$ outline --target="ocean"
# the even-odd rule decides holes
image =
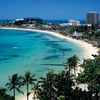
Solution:
[[[8,82],[8,77],[15,73],[22,75],[26,72],[25,71],[29,70],[34,74],[36,75],[36,78],[38,78],[41,76],[45,76],[45,74],[49,71],[53,70],[56,72],[58,72],[64,68],[63,64],[67,61],[67,58],[72,57],[70,56],[77,55],[81,60],[83,56],[83,49],[78,46],[78,45],[60,38],[44,33],[40,32],[24,31],[20,30],[0,29],[0,86],[3,87],[5,86],[6,82]]]
[[[66,20],[53,20],[47,19],[49,20],[44,19],[43,21],[49,23],[54,23],[59,24],[64,23],[68,23],[68,22],[67,18]],[[12,19],[8,20],[10,19],[2,20],[0,18],[0,24],[11,21],[15,20],[14,19],[10,20]],[[79,20],[81,24],[86,24],[86,21],[84,20]]]
[[[61,24],[64,23],[68,23],[69,20],[44,20],[44,22],[51,23]],[[86,24],[86,21],[84,20],[79,20],[80,22],[80,24]]]

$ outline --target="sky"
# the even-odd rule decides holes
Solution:
[[[87,12],[94,11],[100,13],[100,0],[0,0],[0,19],[11,19],[27,17],[38,17],[44,19],[55,19],[57,20],[68,19],[66,20],[71,19],[78,19],[82,20],[85,19],[85,16]]]

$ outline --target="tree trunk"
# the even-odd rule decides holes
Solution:
[[[96,91],[96,100],[99,100],[98,91]]]
[[[13,92],[14,92],[14,100],[15,100],[15,88]]]
[[[36,95],[36,91],[34,89],[33,94],[33,100],[35,99]]]
[[[76,79],[76,69],[74,67],[74,71],[75,77]]]
[[[93,96],[92,98],[92,93],[90,89],[89,96],[90,100],[92,100]]]
[[[68,71],[71,76],[71,70],[69,66]]]
[[[29,100],[29,87],[27,83],[27,100]]]

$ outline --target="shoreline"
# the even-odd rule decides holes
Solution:
[[[84,54],[83,59],[89,59],[89,58],[93,59],[92,54],[97,54],[97,53],[99,49],[98,48],[93,46],[93,45],[86,42],[82,40],[73,39],[72,37],[65,36],[59,33],[55,32],[47,31],[43,30],[31,29],[17,28],[2,27],[1,27],[0,28],[1,29],[5,29],[18,30],[30,31],[37,32],[41,32],[54,36],[68,41],[74,43],[79,46],[79,47],[83,49],[83,54],[84,52],[83,56]],[[26,100],[26,99],[25,95],[20,95],[16,97],[16,100],[20,100],[18,99],[21,98],[21,100]],[[81,69],[78,65],[77,70],[77,75],[81,70],[82,72],[82,67]],[[32,93],[30,96],[30,100],[32,100],[32,95],[33,97]]]
[[[82,48],[84,52],[83,56],[84,54],[83,59],[89,59],[89,58],[93,59],[92,54],[97,54],[97,53],[99,49],[96,47],[95,47],[91,44],[82,40],[72,39],[74,38],[67,36],[63,36],[65,35],[55,32],[42,30],[32,29],[16,28],[12,28],[4,27],[0,27],[0,29],[5,29],[18,30],[29,31],[38,32],[42,32],[47,34],[52,35],[59,38],[63,39],[76,44],[77,45],[81,48]]]

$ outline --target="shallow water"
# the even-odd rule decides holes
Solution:
[[[36,32],[26,31],[16,30],[12,30],[0,29],[0,86],[4,86],[5,84],[8,80],[8,76],[12,75],[13,73],[17,73],[22,74],[26,71],[29,70],[36,75],[37,78],[41,76],[44,76],[49,70],[53,70],[56,72],[57,72],[64,68],[62,65],[65,61],[66,63],[66,59],[76,54],[80,59],[83,57],[83,50],[77,45],[68,41],[50,35],[45,33]]]

